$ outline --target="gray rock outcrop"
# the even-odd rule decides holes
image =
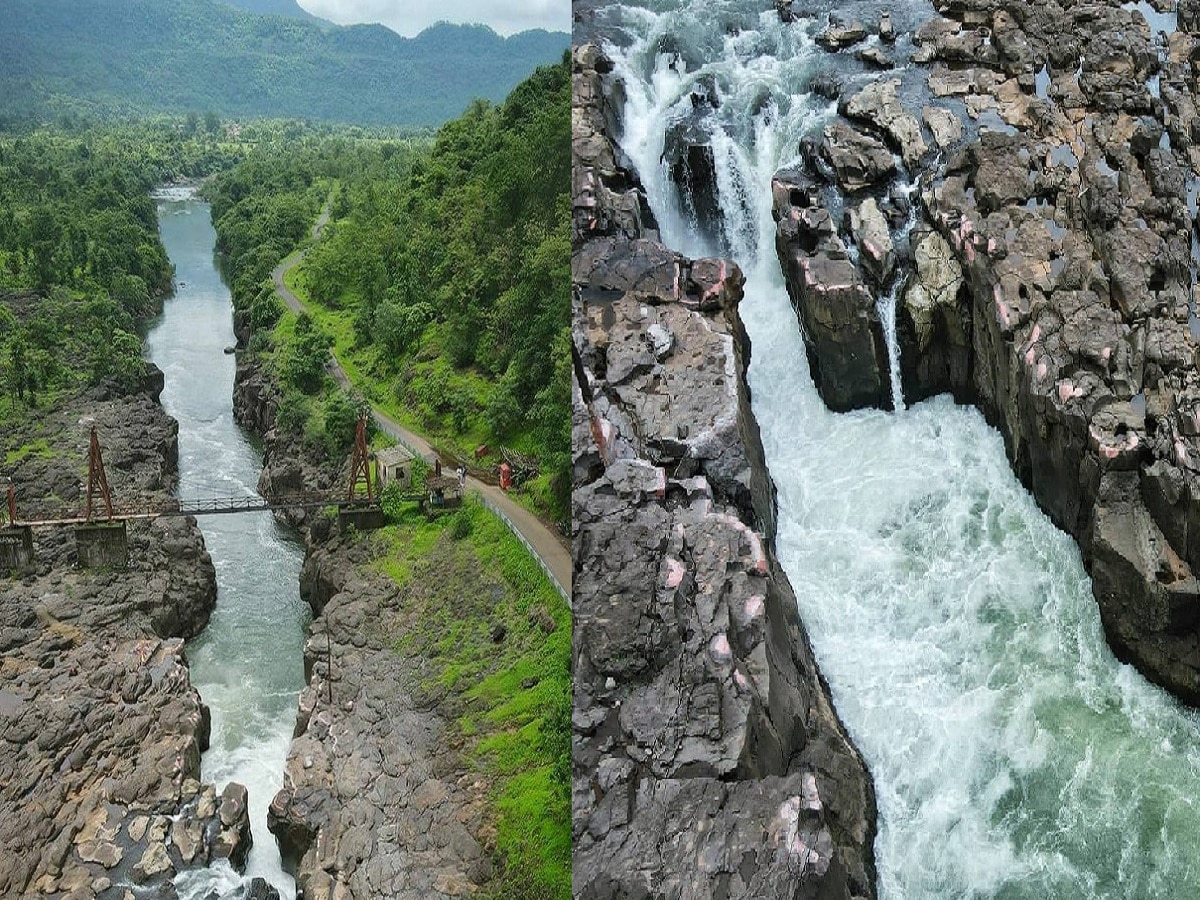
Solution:
[[[938,0],[936,17],[916,30],[917,61],[927,65],[930,98],[921,116],[947,157],[921,171],[921,224],[912,237],[914,259],[898,313],[904,394],[911,401],[943,390],[978,405],[1003,434],[1014,469],[1053,521],[1078,539],[1108,636],[1116,653],[1186,702],[1200,705],[1200,546],[1193,534],[1200,502],[1200,382],[1195,311],[1195,195],[1200,190],[1195,61],[1200,50],[1194,3],[1179,4],[1180,31],[1158,36],[1131,5]],[[804,175],[780,173],[775,190],[780,256],[793,300],[807,329],[814,373],[826,402],[835,409],[883,402],[871,389],[841,394],[824,384],[826,371],[848,384],[870,386],[867,312],[863,300],[855,340],[831,340],[820,332],[827,300],[861,282],[860,266],[845,259],[821,213],[867,188],[882,196],[889,173],[857,164],[828,187],[822,161],[810,151]],[[877,85],[841,105],[843,113],[899,142],[879,113],[886,102],[864,103],[885,90]],[[973,122],[961,141],[946,104],[959,104]],[[878,254],[859,254],[863,274],[878,268]],[[850,125],[835,121],[825,134],[845,134]],[[823,256],[835,259],[821,267],[798,262]],[[819,190],[795,189],[807,177]]]
[[[36,567],[21,577],[0,578],[0,895],[7,897],[126,898],[132,889],[140,896],[175,897],[172,879],[177,872],[225,858],[240,866],[251,843],[245,805],[227,807],[212,786],[200,782],[200,756],[209,739],[209,713],[190,684],[182,640],[202,630],[216,600],[215,573],[194,520],[170,519],[129,526],[129,567],[119,572],[73,568],[74,548],[69,529],[38,529]],[[57,496],[68,508],[80,508],[79,464],[86,458],[89,425],[95,424],[102,437],[109,483],[118,501],[166,503],[176,486],[177,426],[155,402],[162,379],[150,378],[145,393],[111,399],[100,391],[82,395],[43,412],[35,427],[26,420],[6,437],[20,445],[41,436],[53,455],[20,457],[10,468],[22,516],[51,515],[60,510],[41,498]]]

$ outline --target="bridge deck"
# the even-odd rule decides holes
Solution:
[[[81,515],[39,519],[15,519],[10,525],[40,527],[77,525],[110,521],[131,521],[173,517],[230,514],[300,508],[311,509],[334,507],[339,509],[364,508],[370,505],[366,499],[349,500],[307,494],[275,497],[244,496],[179,500],[160,506],[127,507],[114,510],[110,519],[102,509],[89,517]]]

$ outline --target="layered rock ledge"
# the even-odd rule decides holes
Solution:
[[[1110,643],[1118,655],[1191,705],[1200,699],[1200,374],[1197,370],[1196,274],[1200,259],[1196,222],[1200,169],[1196,108],[1200,7],[1194,0],[1145,4],[938,0],[938,16],[915,31],[912,63],[927,67],[928,103],[921,122],[942,154],[909,160],[920,181],[919,224],[901,251],[908,273],[898,313],[904,395],[910,401],[944,391],[977,405],[1003,434],[1013,468],[1054,522],[1078,539]],[[834,408],[886,404],[886,371],[858,348],[878,339],[863,298],[847,291],[880,288],[868,266],[846,259],[853,229],[834,225],[827,210],[894,197],[890,177],[882,173],[867,185],[854,167],[839,168],[830,155],[828,135],[849,128],[902,152],[892,119],[878,103],[863,116],[858,94],[839,106],[849,120],[829,126],[824,154],[809,150],[803,169],[778,174],[774,190],[779,252],[798,314],[810,331],[809,348],[824,398]],[[965,136],[946,127],[952,117],[968,122]]]
[[[573,883],[576,898],[653,897],[874,897],[874,791],[862,761],[841,727],[813,659],[790,586],[773,556],[774,498],[744,377],[751,347],[737,314],[743,278],[733,261],[685,258],[660,244],[635,174],[623,168],[610,136],[617,111],[610,104],[609,62],[590,44],[574,49],[573,150],[574,527]]]
[[[31,571],[0,578],[0,895],[7,897],[114,898],[175,898],[172,880],[177,872],[225,858],[240,867],[251,845],[244,788],[231,784],[222,795],[200,781],[200,755],[209,741],[209,714],[189,680],[183,641],[204,628],[216,599],[215,571],[194,520],[167,519],[129,526],[130,566],[120,571],[79,569],[70,529],[37,529],[37,563]],[[99,390],[47,411],[9,436],[17,447],[42,438],[50,452],[23,456],[9,467],[24,514],[32,516],[37,498],[56,497],[77,508],[87,454],[88,424],[95,423],[103,438],[108,480],[117,499],[164,502],[176,488],[177,425],[156,403],[162,376],[157,370],[142,393],[111,398]]]

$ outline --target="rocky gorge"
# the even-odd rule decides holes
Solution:
[[[0,886],[3,897],[176,898],[176,873],[223,859],[240,868],[251,845],[245,788],[231,783],[220,793],[200,778],[200,756],[209,741],[209,714],[190,681],[184,641],[203,630],[216,599],[215,571],[194,518],[173,518],[129,525],[126,569],[78,568],[70,528],[37,528],[35,562],[27,571],[7,573],[0,583]],[[109,484],[118,504],[168,503],[177,486],[178,427],[158,403],[163,374],[151,365],[144,387],[129,394],[100,387],[53,405],[36,418],[5,424],[6,474],[13,479],[22,516],[52,515],[81,507],[90,425],[101,435]]]
[[[892,404],[887,345],[875,299],[898,270],[903,283],[895,308],[903,399],[915,401],[944,391],[979,407],[1001,432],[1014,470],[1052,520],[1080,543],[1109,640],[1115,652],[1184,701],[1200,704],[1200,584],[1197,580],[1197,428],[1196,205],[1200,159],[1195,140],[1199,12],[1192,3],[1001,3],[935,2],[937,14],[911,33],[911,62],[924,76],[923,106],[897,98],[897,80],[884,76],[861,90],[835,91],[839,115],[800,147],[801,166],[778,173],[773,188],[779,258],[804,331],[818,388],[832,409]],[[909,217],[902,182],[918,184],[912,230],[897,227]]]
[[[489,783],[460,760],[449,738],[450,715],[444,690],[431,693],[423,684],[424,663],[419,655],[398,652],[397,640],[419,624],[411,620],[411,589],[401,589],[377,567],[380,550],[365,535],[341,533],[330,518],[288,510],[282,517],[304,533],[307,553],[299,588],[314,617],[304,649],[306,687],[302,691],[282,787],[270,805],[269,824],[305,898],[447,898],[473,893],[487,885],[494,872],[485,812]],[[261,491],[287,490],[293,484],[341,485],[348,477],[348,465],[318,461],[302,441],[276,428],[279,391],[273,375],[253,354],[240,351],[233,404],[239,421],[265,438]],[[488,584],[477,584],[481,597],[492,593]]]
[[[574,556],[573,879],[576,897],[874,897],[875,794],[861,758],[844,733],[812,656],[789,583],[774,556],[775,498],[744,379],[751,349],[738,315],[744,277],[733,260],[688,258],[662,245],[640,182],[613,141],[621,111],[611,63],[594,44],[578,44],[573,52],[573,336],[575,349],[573,539]]]

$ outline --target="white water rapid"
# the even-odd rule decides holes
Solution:
[[[219,598],[208,627],[187,646],[192,682],[212,712],[211,746],[201,759],[202,777],[220,790],[232,780],[248,787],[253,843],[244,878],[223,862],[210,868],[185,871],[175,881],[181,900],[231,900],[241,896],[249,878],[262,877],[279,889],[284,900],[296,894],[292,877],[284,873],[274,836],[267,830],[267,807],[282,784],[284,764],[295,720],[297,696],[304,683],[303,648],[310,611],[298,594],[298,578],[304,548],[266,512],[202,517],[199,522],[216,569]],[[157,194],[161,236],[176,271],[178,289],[146,337],[151,358],[165,371],[164,407],[179,423],[180,497],[253,496],[261,466],[261,450],[234,422],[231,400],[236,362],[222,349],[234,343],[230,297],[214,259],[215,236],[208,206],[186,189],[171,189]]]
[[[638,168],[667,244],[692,255],[730,254],[748,277],[742,310],[752,341],[751,388],[780,507],[779,551],[840,713],[869,764],[877,788],[880,814],[877,850],[880,896],[889,900],[961,898],[1179,898],[1200,896],[1200,720],[1109,652],[1077,547],[1042,514],[1009,470],[1000,436],[974,411],[938,397],[898,415],[872,410],[837,416],[826,411],[812,385],[798,328],[775,257],[769,183],[775,169],[795,161],[798,139],[824,122],[832,109],[806,89],[813,71],[835,59],[814,49],[811,37],[824,21],[781,25],[770,4],[755,0],[653,0],[653,8],[609,8],[604,26],[624,29],[631,43],[608,49],[627,88],[622,145]],[[721,236],[702,235],[687,219],[660,159],[670,123],[693,112],[689,92],[698,77],[715,82],[721,104],[705,119],[714,152],[725,224]],[[841,6],[848,16],[875,21],[876,9]]]

